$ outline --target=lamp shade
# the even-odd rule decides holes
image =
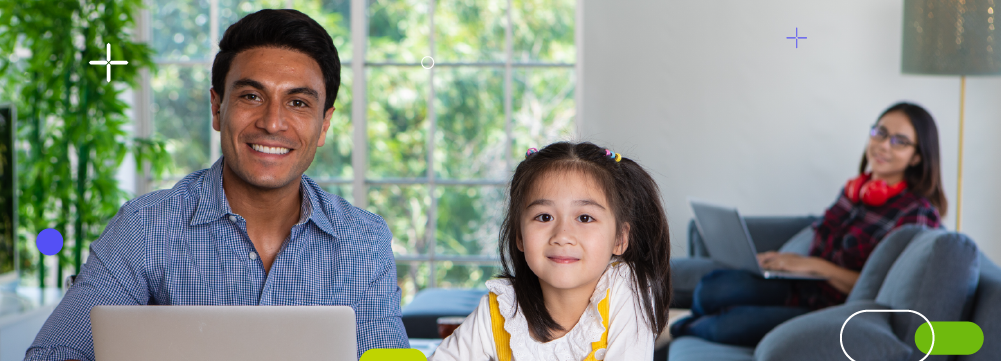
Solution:
[[[1001,0],[904,0],[903,36],[901,69],[903,73],[953,75],[1001,75],[1001,31],[998,32],[1001,9],[997,5]]]

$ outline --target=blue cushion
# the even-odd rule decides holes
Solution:
[[[466,317],[474,311],[482,298],[489,291],[485,289],[451,289],[431,288],[420,291],[414,298],[402,311],[402,319],[409,338],[440,338],[437,329],[437,317]]]
[[[929,228],[917,225],[908,225],[899,228],[890,233],[881,240],[871,254],[860,273],[859,277],[847,298],[846,302],[851,302],[859,300],[874,300],[883,284],[889,270],[902,252],[909,245],[913,238],[921,232]]]
[[[979,253],[975,244],[964,235],[940,230],[927,230],[918,234],[900,255],[889,270],[875,301],[894,309],[907,309],[919,312],[931,321],[960,321],[971,306],[979,277]],[[893,313],[891,317],[891,324],[899,339],[914,349],[914,333],[925,320],[911,313]]]
[[[802,255],[809,255],[810,248],[815,235],[815,231],[812,226],[807,226],[798,232],[781,247],[777,252],[784,253],[794,253]]]
[[[672,340],[669,347],[668,360],[673,361],[702,360],[725,361],[750,361],[754,360],[754,349],[750,348],[716,343],[699,338],[690,336],[685,336]]]
[[[828,308],[799,316],[783,323],[767,334],[758,345],[755,351],[755,360],[762,361],[807,360],[846,360],[845,352],[856,360],[907,360],[912,353],[912,349],[908,347],[894,334],[889,322],[890,313],[862,313],[855,316],[845,325],[846,320],[858,311],[869,309],[888,309],[872,301],[858,301]],[[838,342],[839,337],[843,337],[844,351],[841,347],[843,342]],[[842,324],[845,328],[842,334]]]

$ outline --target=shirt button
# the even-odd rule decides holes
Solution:
[[[230,215],[229,218],[232,222],[236,223],[237,221],[237,217],[234,215]]]
[[[602,360],[605,358],[606,352],[607,350],[604,348],[602,348],[595,351],[594,356],[596,360]]]
[[[252,260],[256,260],[257,258],[257,253],[252,251],[252,252],[249,253],[249,258]]]

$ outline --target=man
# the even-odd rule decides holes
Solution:
[[[174,188],[143,195],[126,203],[91,247],[88,261],[27,352],[26,360],[94,360],[94,350],[88,314],[94,305],[351,305],[357,315],[358,355],[371,348],[409,348],[400,316],[400,295],[388,226],[381,217],[354,207],[341,198],[327,193],[303,173],[309,166],[318,147],[324,144],[340,80],[340,63],[331,38],[319,24],[296,10],[263,10],[239,20],[226,31],[213,64],[211,97],[214,129],[221,132],[222,156],[210,169],[195,172],[177,183]]]

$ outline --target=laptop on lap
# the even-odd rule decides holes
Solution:
[[[357,348],[355,314],[350,306],[95,306],[91,311],[91,321],[96,359],[101,361],[168,360],[357,360]]]
[[[815,274],[797,273],[762,269],[757,260],[757,252],[744,220],[740,215],[736,208],[724,207],[696,200],[688,199],[694,212],[696,225],[703,238],[707,251],[713,260],[732,268],[743,270],[759,275],[767,279],[788,279],[823,280],[824,278]]]

